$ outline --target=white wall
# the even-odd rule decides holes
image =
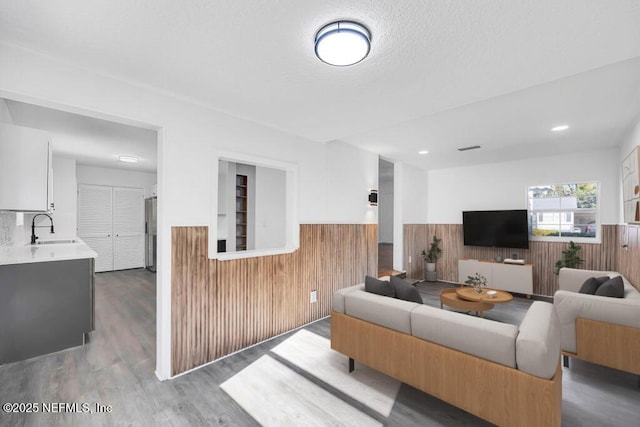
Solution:
[[[157,183],[157,174],[155,173],[132,171],[83,165],[77,165],[76,172],[77,182],[82,184],[100,185],[118,187],[145,188],[145,198],[150,194],[151,187]]]
[[[393,225],[394,217],[393,213],[394,209],[394,180],[393,175],[394,165],[390,162],[379,158],[379,177],[378,200],[378,241],[381,243],[393,243],[394,234]]]
[[[576,182],[599,181],[601,185],[601,224],[618,224],[620,207],[619,198],[620,174],[619,150],[615,148],[559,156],[534,158],[517,161],[429,171],[427,196],[428,204],[428,222],[436,224],[462,223],[462,210],[527,209],[526,194],[527,188],[532,185],[553,184]]]
[[[428,178],[428,172],[410,165],[403,164],[403,173],[403,224],[423,224],[427,223],[427,200]]]
[[[5,99],[0,98],[0,123],[14,124],[12,123],[14,123],[7,105]]]
[[[217,188],[213,188],[213,149],[252,154],[298,164],[300,172],[299,202],[299,217],[302,223],[377,223],[377,212],[368,206],[366,197],[369,189],[377,187],[377,156],[340,143],[318,144],[250,122],[144,87],[120,81],[11,45],[0,43],[0,96],[49,107],[159,130],[158,205],[157,342],[157,374],[162,379],[170,377],[171,297],[171,226],[207,225],[211,223],[212,197],[217,197]]]
[[[640,145],[640,116],[635,124],[629,131],[623,140],[620,149],[620,164],[629,154],[633,148]]]
[[[256,167],[255,202],[256,207],[255,216],[255,249],[268,249],[285,247],[286,241],[286,171],[273,168],[261,167]]]
[[[220,240],[226,240],[228,236],[228,232],[229,228],[228,223],[228,217],[230,208],[228,205],[228,184],[229,186],[228,177],[228,171],[229,165],[227,161],[221,160],[219,161],[218,176],[218,213],[217,230],[218,234],[216,239]]]
[[[76,162],[74,159],[70,159],[59,157],[53,157],[52,168],[53,166],[53,199],[55,206],[55,210],[52,216],[55,223],[55,239],[75,238],[77,234],[77,195]],[[37,218],[43,226],[48,223],[41,218]]]
[[[319,218],[314,222],[339,223],[352,223],[356,224],[365,223],[378,224],[377,207],[370,207],[368,201],[368,195],[371,189],[378,189],[378,155],[357,149],[353,146],[337,142],[326,143],[326,153],[324,157],[327,165],[325,175],[326,188],[324,192],[326,201],[323,218]],[[306,216],[301,213],[302,222],[313,223]],[[303,196],[308,190],[301,186],[300,192]],[[316,193],[311,197],[322,198],[322,193]],[[317,179],[322,179],[322,175],[318,175]],[[304,168],[300,168],[302,176]],[[300,203],[302,208],[305,203]]]

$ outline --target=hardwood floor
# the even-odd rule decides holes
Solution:
[[[131,270],[98,274],[96,278],[96,329],[87,345],[17,363],[0,366],[0,398],[1,402],[41,403],[90,403],[93,410],[95,403],[112,406],[112,413],[74,414],[67,413],[9,414],[0,411],[0,426],[91,426],[95,425],[170,426],[226,425],[233,426],[253,426],[258,424],[218,386],[266,353],[273,355],[270,350],[292,334],[286,334],[169,381],[159,382],[155,376],[155,275],[145,270]],[[640,390],[633,375],[579,361],[572,361],[571,369],[563,368],[563,426],[603,425],[622,426],[637,425],[640,414]],[[379,420],[390,426],[430,426],[487,425],[484,421],[403,384],[390,416]],[[524,298],[515,298],[513,302],[499,306],[485,314],[486,318],[518,324],[531,301]],[[417,285],[426,304],[439,306],[439,290],[451,284],[423,282]],[[304,327],[319,335],[330,337],[330,319],[323,319]],[[335,390],[306,373],[315,383],[341,397]]]

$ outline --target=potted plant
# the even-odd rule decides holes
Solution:
[[[564,267],[571,268],[576,268],[585,262],[578,256],[578,252],[581,250],[581,246],[576,245],[573,241],[570,241],[567,249],[562,252],[562,258],[556,262],[555,267],[554,273],[559,276],[559,270]]]
[[[423,250],[422,253],[423,258],[427,263],[426,280],[431,281],[437,281],[436,270],[436,261],[440,258],[442,254],[442,250],[439,246],[442,241],[434,235],[432,241],[428,250]]]
[[[475,292],[480,293],[482,292],[482,287],[487,285],[487,278],[480,274],[476,272],[474,276],[468,276],[468,278],[465,282],[465,283],[474,287]]]

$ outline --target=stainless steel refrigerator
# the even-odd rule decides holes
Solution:
[[[156,272],[157,248],[157,197],[152,197],[145,199],[145,247],[146,255],[145,254],[146,263],[145,261],[146,268],[153,272]]]

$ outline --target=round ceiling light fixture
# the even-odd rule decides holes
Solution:
[[[361,24],[351,21],[337,21],[324,26],[317,33],[315,39],[315,52],[317,57],[322,61],[328,64],[336,66],[347,66],[356,64],[366,58],[369,53],[371,36],[369,30]]]

